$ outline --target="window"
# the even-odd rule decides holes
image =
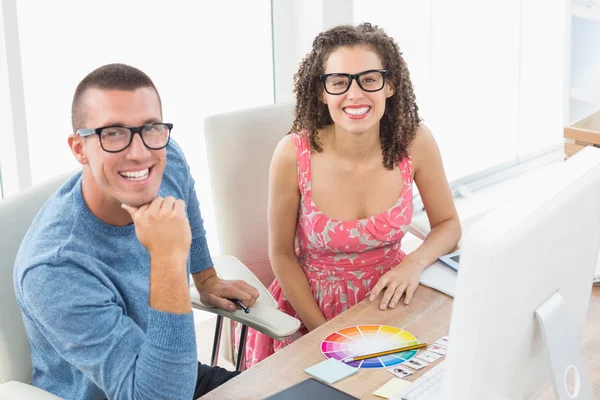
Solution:
[[[566,4],[562,2],[511,0],[499,2],[484,2],[469,0],[435,1],[406,1],[354,0],[354,24],[367,21],[380,26],[397,41],[408,64],[422,117],[435,136],[442,154],[448,179],[452,181],[502,165],[515,164],[533,155],[561,147],[562,141],[562,129],[566,120],[564,85],[566,74]]]
[[[11,89],[9,77],[9,66],[8,61],[10,52],[11,58],[11,71],[14,72],[14,68],[19,65],[15,52],[18,52],[18,46],[15,39],[9,36],[15,27],[14,20],[16,9],[14,2],[5,1],[0,4],[0,118],[3,127],[0,131],[0,199],[4,196],[18,191],[17,156],[15,150],[15,143],[16,135],[14,135],[13,112],[11,105]],[[13,84],[13,89],[22,91],[22,87],[16,88]],[[10,37],[10,42],[6,38]],[[10,33],[7,37],[6,32]]]
[[[569,123],[576,122],[596,112],[600,109],[600,63],[600,55],[597,50],[600,46],[600,0],[590,0],[586,1],[573,1],[572,33],[571,40],[570,115]]]
[[[117,62],[133,65],[148,73],[162,96],[164,120],[175,124],[172,136],[183,148],[196,181],[196,186],[212,252],[218,251],[203,133],[203,120],[208,114],[272,103],[274,94],[271,29],[271,5],[270,0],[213,2],[199,2],[191,0],[171,2],[145,0],[89,2],[73,0],[59,0],[51,2],[17,2],[26,113],[32,181],[35,184],[78,166],[67,145],[67,137],[71,134],[70,109],[75,87],[85,75],[101,65]]]

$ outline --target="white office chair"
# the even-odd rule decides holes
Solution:
[[[15,258],[21,242],[33,219],[43,204],[74,172],[73,171],[54,178],[27,190],[8,197],[0,201],[0,400],[52,400],[58,397],[31,386],[32,367],[29,344],[24,327],[20,310],[16,302],[13,286],[13,271]],[[245,266],[232,256],[214,258],[216,272],[225,279],[240,279],[251,283],[261,291],[261,299],[253,308],[250,314],[237,311],[232,313],[204,306],[199,300],[199,296],[194,287],[189,288],[194,307],[228,317],[260,331],[275,338],[284,338],[297,330],[300,322],[276,310],[276,305],[262,284]],[[256,188],[264,198],[264,210],[266,210],[266,179],[270,155],[266,157],[265,184]],[[224,233],[220,229],[219,234],[223,249],[227,250],[231,249],[223,238]],[[268,258],[266,254],[266,230],[264,240],[264,261]],[[249,253],[232,251],[231,253],[244,257]],[[223,219],[223,209],[216,207],[221,212],[217,216],[217,220]],[[235,180],[230,180],[234,188],[236,184]],[[221,193],[216,184],[216,193]],[[263,271],[270,271],[269,265]],[[264,272],[260,277],[266,280]]]
[[[270,162],[276,145],[290,129],[293,121],[293,103],[283,103],[209,116],[204,123],[206,145],[220,253],[231,255],[223,259],[215,258],[215,266],[219,274],[228,279],[245,274],[247,281],[259,289],[260,297],[248,315],[239,310],[232,314],[218,311],[215,339],[211,363],[216,366],[219,349],[222,327],[222,316],[228,317],[243,324],[241,331],[236,369],[240,369],[243,358],[247,325],[277,340],[281,340],[295,332],[300,327],[300,321],[278,310],[276,301],[266,289],[274,277],[268,257],[267,220],[268,179]],[[223,344],[226,348],[225,358],[233,363],[235,351],[231,346],[231,324],[227,324]],[[199,304],[197,300],[191,300],[196,308],[207,309]],[[221,262],[228,264],[222,267]]]
[[[13,286],[13,270],[15,258],[21,242],[31,223],[40,208],[55,190],[65,182],[74,172],[59,176],[27,190],[8,197],[0,201],[0,400],[50,400],[59,398],[38,388],[31,386],[32,368],[29,344],[24,327],[20,310],[16,302]]]

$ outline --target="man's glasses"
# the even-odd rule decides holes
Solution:
[[[139,133],[144,145],[151,150],[158,150],[167,146],[169,141],[171,129],[173,128],[173,124],[169,123],[153,123],[136,127],[112,126],[97,128],[83,128],[77,129],[76,134],[84,137],[96,134],[99,136],[101,146],[104,151],[112,153],[116,153],[125,150],[132,143],[134,134]]]
[[[346,93],[349,89],[353,80],[356,80],[357,84],[363,91],[370,92],[375,92],[381,90],[384,86],[388,70],[369,70],[356,74],[333,73],[320,75],[320,79],[322,82],[325,90],[328,94],[335,95],[340,95]]]

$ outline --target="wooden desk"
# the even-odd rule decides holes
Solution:
[[[261,399],[310,377],[302,370],[323,360],[320,348],[321,340],[332,332],[344,327],[360,324],[384,324],[400,327],[412,333],[420,340],[429,343],[434,341],[448,333],[453,299],[427,287],[421,286],[416,293],[411,305],[407,307],[399,306],[396,310],[380,311],[377,302],[372,303],[366,300],[338,316],[232,380],[202,397],[204,399]],[[592,293],[582,347],[583,354],[588,366],[594,394],[600,397],[600,287],[594,287]],[[385,369],[363,369],[357,374],[332,385],[361,399],[381,399],[371,394],[394,376]],[[552,387],[546,387],[537,398],[546,399],[555,399]],[[427,368],[409,376],[408,380],[414,380],[428,370]]]

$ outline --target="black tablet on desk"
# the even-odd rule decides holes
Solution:
[[[347,400],[358,400],[358,398],[352,396],[338,389],[312,378],[309,378],[292,386],[270,396],[263,400],[301,400],[310,399]]]

